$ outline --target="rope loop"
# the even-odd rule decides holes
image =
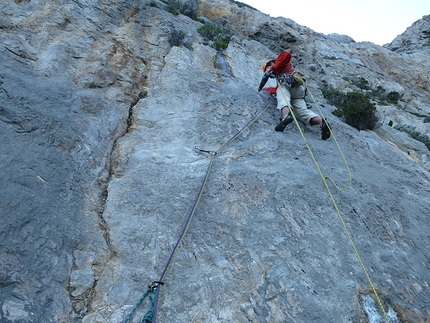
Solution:
[[[148,297],[150,301],[151,305],[151,307],[150,308],[142,319],[141,323],[151,323],[153,319],[154,314],[155,300],[155,295],[153,286],[154,282],[150,285],[149,284],[147,291],[144,293],[142,295],[137,303],[130,312],[126,318],[123,323],[128,323],[133,317],[136,311],[140,306],[146,297]]]
[[[350,179],[347,187],[343,188],[338,187],[334,180],[327,176],[323,174],[319,165],[313,154],[312,150],[309,145],[302,131],[287,99],[280,84],[278,82],[278,86],[280,87],[282,95],[284,95],[285,100],[287,103],[296,124],[300,132],[310,154],[319,173],[325,187],[332,201],[334,208],[335,208],[345,233],[350,243],[360,265],[369,283],[376,298],[378,304],[380,308],[384,315],[385,320],[390,323],[390,321],[381,301],[375,287],[355,245],[355,244],[338,207],[330,188],[327,183],[327,178],[331,181],[338,190],[346,190],[351,186],[352,182],[352,175],[346,160],[338,143],[329,125],[327,124],[334,140],[343,159],[348,170]],[[315,99],[310,91],[309,92],[314,102],[317,106],[322,118],[326,121],[326,118],[319,107]]]

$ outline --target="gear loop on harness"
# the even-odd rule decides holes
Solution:
[[[288,83],[288,80],[290,76],[294,76],[293,75],[292,73],[286,73],[282,74],[278,76],[277,77],[277,81],[281,84],[285,86],[287,86],[291,87],[291,84]]]

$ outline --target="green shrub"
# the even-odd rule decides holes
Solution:
[[[400,98],[400,94],[395,91],[390,92],[387,94],[385,89],[381,86],[377,86],[377,88],[371,88],[368,81],[363,77],[359,77],[353,80],[346,77],[343,77],[344,80],[351,84],[356,86],[362,90],[367,91],[367,96],[372,100],[377,101],[381,104],[386,104],[388,103],[393,104],[397,104]]]
[[[170,32],[170,33],[168,41],[171,46],[183,46],[190,50],[191,51],[193,50],[192,45],[190,42],[184,42],[184,41],[186,34],[186,33],[182,31],[178,31],[174,29]]]
[[[167,11],[171,13],[176,16],[177,15],[182,14],[187,16],[193,19],[197,19],[197,13],[190,4],[186,3],[182,4],[179,0],[161,0],[163,3],[167,4]]]
[[[190,4],[186,3],[184,3],[180,9],[180,13],[191,18],[191,19],[196,20],[197,18],[197,13]]]
[[[397,104],[400,98],[400,94],[396,91],[392,91],[387,94],[385,89],[380,86],[379,85],[376,89],[372,89],[370,94],[368,95],[372,98],[371,99],[379,101],[382,104],[390,103],[391,104]]]
[[[171,13],[176,16],[177,15],[179,15],[181,6],[181,2],[178,0],[162,0],[166,5],[167,3],[167,11]]]
[[[217,50],[222,50],[227,48],[228,46],[229,40],[230,42],[230,37],[229,36],[223,37],[222,38],[216,41],[211,46]]]
[[[343,120],[348,124],[354,127],[359,130],[374,129],[378,122],[378,118],[376,114],[376,108],[374,104],[370,102],[369,98],[365,95],[361,93],[357,92],[349,92],[344,96],[342,101],[333,114],[337,116]]]
[[[400,94],[398,92],[394,91],[388,93],[387,98],[388,103],[397,104],[400,98]]]
[[[352,84],[357,86],[359,88],[365,90],[370,90],[369,82],[363,77],[359,77],[357,80],[353,81],[351,81]]]
[[[215,26],[210,24],[207,24],[201,27],[197,30],[198,32],[205,40],[210,41],[214,41],[222,34],[222,30],[219,28]]]
[[[191,43],[189,42],[185,42],[184,41],[183,46],[191,51],[193,51],[193,48]]]
[[[368,95],[372,100],[376,100],[380,102],[382,104],[386,104],[387,99],[387,95],[385,90],[382,86],[378,86],[376,89],[372,89],[370,93]]]
[[[201,27],[197,30],[199,34],[203,37],[205,41],[212,42],[212,47],[218,50],[226,49],[228,46],[231,37],[229,36],[227,32],[216,26],[209,24],[205,24],[205,25]]]
[[[330,85],[330,86],[322,88],[320,88],[325,99],[332,105],[337,106],[335,107],[340,106],[341,102],[343,101],[344,95],[342,92],[334,88]]]
[[[171,46],[181,46],[183,43],[183,39],[184,41],[186,33],[182,31],[178,31],[174,29],[170,32],[169,40],[168,41]]]
[[[370,129],[374,129],[379,120],[376,114],[376,106],[371,102],[369,97],[359,92],[350,92],[345,94],[331,86],[328,86],[320,89],[324,97],[329,103],[337,108],[333,113],[348,124],[360,130]],[[364,84],[366,84],[364,79],[360,81]]]

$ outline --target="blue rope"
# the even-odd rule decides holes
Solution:
[[[138,302],[130,312],[126,319],[125,319],[123,323],[128,323],[131,318],[133,317],[135,312],[139,307],[143,301],[148,296],[151,302],[151,307],[147,312],[143,318],[141,322],[144,323],[151,323],[153,319],[154,313],[154,299],[155,301],[154,292],[154,288],[150,286],[146,292],[142,294],[142,295]]]
[[[226,147],[234,140],[246,129],[252,125],[258,118],[269,106],[275,97],[276,96],[271,96],[271,97],[265,106],[252,117],[236,134],[223,145],[214,153],[217,154],[223,149]]]

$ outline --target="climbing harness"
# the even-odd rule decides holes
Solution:
[[[179,246],[186,235],[188,229],[197,207],[199,203],[209,176],[215,157],[226,147],[239,136],[258,119],[258,118],[270,105],[274,98],[272,95],[271,97],[261,110],[259,111],[230,139],[217,150],[215,151],[204,150],[194,146],[193,150],[199,154],[203,153],[207,153],[211,155],[210,162],[205,174],[204,178],[193,205],[190,211],[185,224],[183,228],[161,275],[158,281],[152,282],[148,289],[141,297],[138,302],[133,308],[123,323],[128,323],[132,318],[135,312],[139,307],[145,298],[148,297],[151,302],[151,307],[147,312],[142,320],[142,323],[156,323],[159,298],[161,287],[164,283],[163,280],[167,273],[176,252]]]
[[[277,82],[286,86],[292,86],[290,82],[294,82],[294,86],[300,86],[305,84],[306,80],[293,68],[290,72],[281,74],[277,76]],[[305,92],[306,94],[306,89]]]
[[[379,306],[384,315],[385,320],[390,323],[390,321],[386,312],[379,297],[375,287],[360,256],[351,236],[347,228],[340,211],[329,187],[326,180],[330,180],[337,189],[341,191],[348,189],[352,184],[352,175],[345,157],[328,123],[327,124],[330,131],[340,153],[344,161],[349,174],[349,182],[347,186],[343,188],[339,187],[333,179],[323,174],[319,165],[306,139],[295,115],[294,116],[294,111],[286,97],[283,89],[280,83],[278,81],[278,85],[283,96],[288,105],[291,114],[302,137],[322,180],[324,185],[327,190],[345,232],[356,256],[365,275],[368,281],[377,300]],[[313,101],[317,107],[324,121],[326,119],[319,106],[309,89],[307,89],[311,96]]]

